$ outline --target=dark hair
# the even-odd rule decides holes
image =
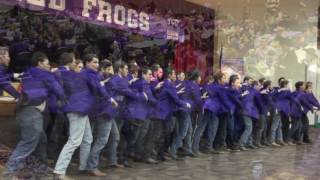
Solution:
[[[280,85],[281,81],[285,80],[285,78],[284,77],[280,77],[278,80],[278,84]]]
[[[252,86],[258,86],[259,84],[259,82],[255,80],[253,81],[252,82]]]
[[[188,73],[188,79],[192,81],[197,80],[200,76],[200,72],[196,69]]]
[[[232,85],[236,80],[240,79],[238,75],[234,74],[230,76],[229,79],[229,85]]]
[[[47,55],[44,53],[39,51],[34,53],[33,54],[31,60],[31,65],[34,67],[38,66],[39,61],[40,62],[44,62],[47,58],[48,59]]]
[[[252,80],[254,79],[249,76],[245,76],[243,80],[243,82],[249,81],[251,78]]]
[[[267,87],[271,86],[272,82],[273,81],[267,80],[263,82],[263,88],[267,88]]]
[[[130,66],[129,72],[130,74],[134,74],[139,72],[139,67],[135,65],[131,65],[133,66]]]
[[[171,75],[172,75],[175,70],[169,67],[165,69],[164,72],[164,77],[165,79],[169,77]]]
[[[103,69],[107,68],[113,65],[112,64],[109,60],[104,60],[102,61],[101,61],[99,66],[100,70]]]
[[[118,63],[117,62],[114,66],[114,69],[115,73],[118,73],[120,69],[122,69],[126,67],[128,65],[126,63],[122,62]]]
[[[62,53],[60,57],[60,64],[62,65],[66,65],[73,62],[73,61],[75,57],[73,53],[68,53],[64,52],[66,53]]]
[[[219,71],[215,73],[213,77],[214,81],[216,82],[220,81],[223,77],[224,76],[226,75],[220,71]]]
[[[213,75],[209,75],[206,79],[206,82],[213,81],[214,80]]]
[[[307,81],[306,84],[306,89],[312,88],[311,87],[313,83],[309,81]]]
[[[298,90],[304,85],[304,82],[303,81],[299,81],[295,83],[295,87],[297,91]]]
[[[279,84],[280,88],[282,88],[288,84],[290,82],[288,80],[284,79],[282,80],[281,80]]]
[[[266,81],[266,78],[261,78],[258,80],[261,85]]]
[[[158,70],[158,69],[162,67],[158,64],[153,64],[151,67],[152,72],[154,72]]]
[[[96,54],[86,54],[83,59],[85,64],[90,63],[92,61],[93,61],[94,58],[98,58]]]
[[[143,74],[147,74],[149,70],[150,71],[152,70],[148,67],[142,67],[141,69],[140,67],[139,73],[139,77],[142,77]]]

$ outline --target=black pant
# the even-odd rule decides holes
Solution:
[[[290,140],[290,122],[289,118],[290,120],[289,116],[288,116],[282,112],[280,112],[281,119],[282,125],[283,138],[285,142],[291,141]]]
[[[253,140],[255,145],[261,145],[261,143],[263,132],[265,128],[266,122],[266,117],[265,115],[261,115],[259,119],[256,121],[254,121],[253,130]]]
[[[223,113],[219,115],[218,116],[219,120],[219,124],[216,137],[214,141],[214,147],[217,148],[221,148],[225,147],[226,143],[227,131],[227,123],[228,113]]]
[[[303,114],[302,121],[302,128],[303,138],[303,142],[310,142],[309,131],[309,120],[307,114]]]

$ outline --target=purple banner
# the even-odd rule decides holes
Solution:
[[[80,20],[95,24],[117,29],[141,34],[147,36],[164,39],[180,40],[183,39],[183,31],[180,27],[180,20],[171,18],[167,19],[149,14],[146,12],[131,8],[106,0],[0,0],[0,3],[10,5],[17,5],[25,9],[37,11],[41,11],[55,15],[68,16],[77,20]]]

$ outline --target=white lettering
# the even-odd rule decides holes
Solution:
[[[114,23],[119,25],[123,25],[121,26],[125,25],[126,21],[126,17],[125,19],[126,14],[126,10],[124,6],[117,5],[115,6],[114,19]]]
[[[27,0],[27,3],[30,4],[38,6],[45,7],[45,0]]]
[[[65,0],[50,0],[49,7],[49,8],[54,9],[60,11],[66,10],[65,9]]]
[[[97,4],[96,5],[97,1],[95,0],[83,0],[83,7],[82,16],[86,17],[90,17],[89,10],[91,10],[93,6],[96,6]]]
[[[99,14],[97,18],[97,20],[102,21],[106,21],[108,23],[112,23],[112,8],[111,4],[102,0],[100,0],[98,1],[99,9]]]
[[[128,27],[131,28],[137,28],[139,26],[138,21],[138,14],[136,10],[130,9],[128,11],[128,20],[127,18],[128,23]]]
[[[140,19],[139,17],[140,22],[139,26],[141,30],[148,31],[149,31],[150,27],[149,19],[150,19],[148,14],[143,12],[140,13]]]

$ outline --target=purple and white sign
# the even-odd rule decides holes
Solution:
[[[107,0],[0,0],[0,3],[11,5],[17,5],[26,9],[38,11],[43,11],[51,14],[58,15],[68,16],[75,19],[80,20],[99,25],[101,25],[126,31],[135,32],[143,35],[157,38],[179,40],[179,37],[183,36],[183,32],[177,23],[181,22],[177,19],[165,19],[160,17],[156,17],[143,11],[138,12],[137,10],[126,7],[120,4],[116,4]]]

